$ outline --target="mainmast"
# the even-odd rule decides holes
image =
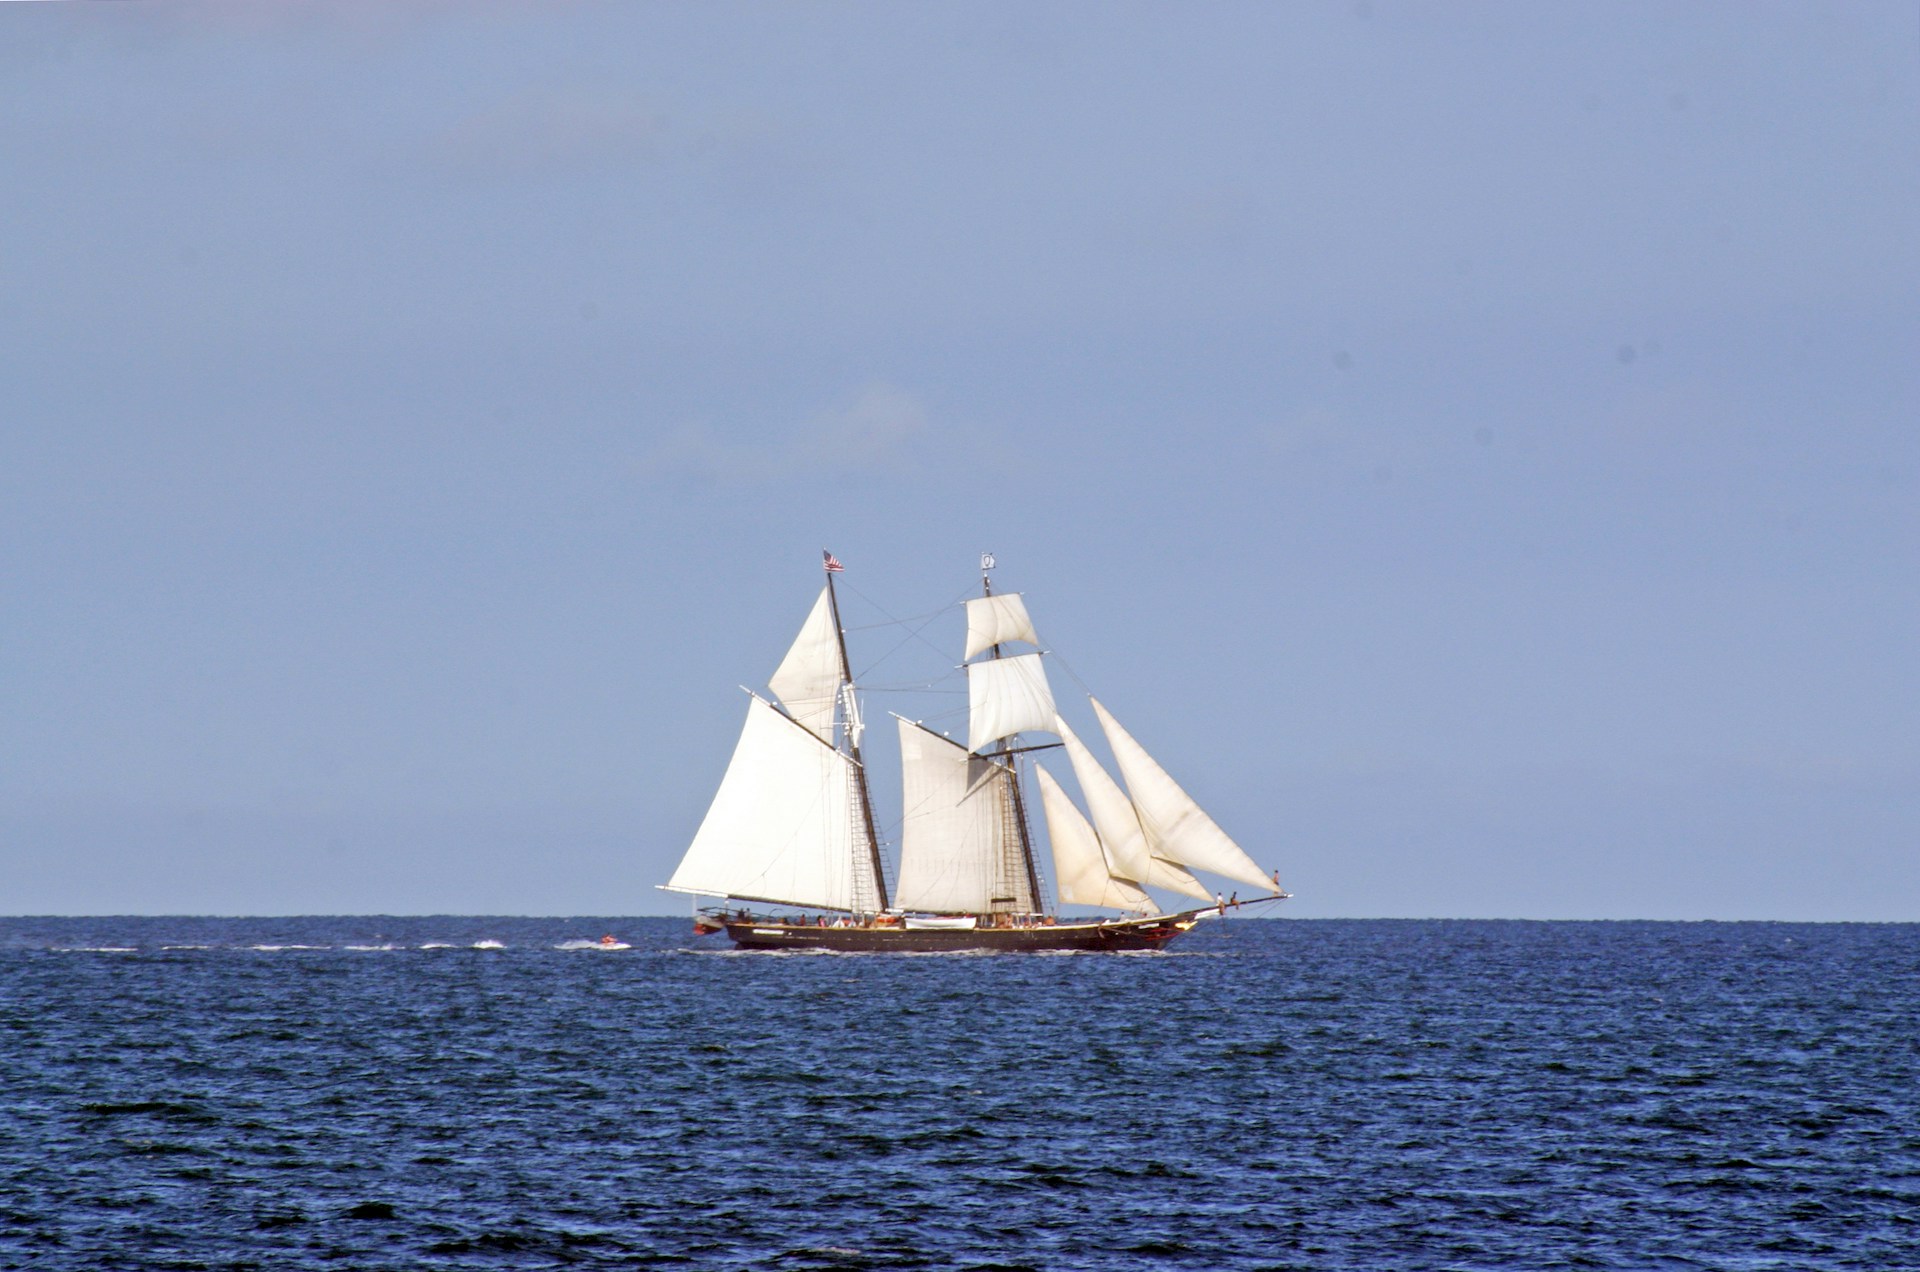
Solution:
[[[1011,815],[1016,833],[1019,857],[1016,868],[1024,872],[1030,898],[1035,909],[1042,912],[1046,910],[1033,850],[1015,749],[1010,738],[996,758],[1008,771],[1007,789],[1010,793]],[[990,572],[996,564],[992,552],[982,552],[980,561],[984,596],[992,596]],[[996,661],[1002,657],[1000,643],[991,646],[991,657]]]
[[[853,775],[862,822],[865,830],[872,876],[877,893],[875,913],[889,909],[889,899],[867,777],[860,753],[860,739],[863,729],[858,712],[844,632],[837,605],[833,576],[844,569],[830,552],[823,550],[823,565],[832,627],[836,636],[841,672],[841,690],[849,755],[853,761]]]

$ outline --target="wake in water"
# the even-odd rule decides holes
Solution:
[[[643,938],[630,930],[640,921],[626,915],[539,919],[496,916],[380,916],[301,916],[260,919],[235,919],[189,916],[107,916],[79,919],[55,918],[0,921],[0,954],[8,950],[159,957],[178,963],[201,954],[210,959],[281,954],[309,960],[329,952],[340,955],[445,950],[504,951],[516,958],[547,955],[549,951],[592,947],[626,952],[650,950],[670,943],[659,938],[669,928],[677,938],[685,928],[662,921]]]

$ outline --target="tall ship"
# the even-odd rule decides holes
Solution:
[[[1104,951],[1156,949],[1228,909],[1285,900],[1276,871],[1264,870],[1205,813],[1097,699],[1088,701],[1121,776],[1117,781],[1058,713],[1037,634],[1021,594],[992,592],[993,555],[983,554],[981,595],[964,602],[968,714],[964,742],[897,714],[902,794],[897,872],[884,851],[862,752],[862,700],[851,673],[835,582],[843,567],[824,552],[825,585],[763,696],[751,691],[744,727],[717,792],[689,848],[664,889],[710,900],[695,910],[695,932],[726,935],[740,948],[857,951]],[[1041,869],[1031,831],[1032,789],[1037,789],[1053,865],[1050,881]],[[1039,755],[1061,750],[1087,808],[1083,813]],[[1200,901],[1190,908],[1165,910],[1149,889]],[[1227,881],[1224,888],[1209,889],[1201,874]]]

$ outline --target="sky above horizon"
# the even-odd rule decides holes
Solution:
[[[421,4],[0,4],[0,913],[684,913],[659,891],[703,813],[740,727],[742,684],[762,687],[818,592],[821,548],[841,558],[854,667],[876,689],[951,680],[978,552],[997,553],[996,588],[1025,592],[1064,696],[1082,679],[1243,845],[1296,893],[1291,915],[1916,920],[1920,900],[1920,18],[1911,4]],[[867,719],[948,710],[953,699],[873,694]],[[898,819],[897,766],[873,759],[883,822]]]

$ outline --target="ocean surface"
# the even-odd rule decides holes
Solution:
[[[735,953],[676,919],[352,918],[0,919],[0,1267],[28,1269],[637,1268],[1920,1269],[1920,925],[1233,920],[1203,926],[1168,952],[1132,955],[869,956]],[[630,948],[583,948],[607,932]]]

